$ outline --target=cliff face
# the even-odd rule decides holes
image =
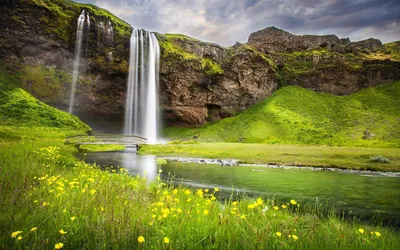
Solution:
[[[272,27],[251,34],[247,44],[238,43],[231,47],[226,48],[215,44],[203,42],[183,35],[157,34],[161,49],[160,78],[160,100],[165,120],[171,124],[195,126],[233,115],[268,96],[281,86],[290,85],[299,85],[319,91],[337,94],[348,94],[365,87],[388,81],[400,79],[398,51],[395,45],[383,47],[380,41],[374,39],[353,43],[346,39],[340,39],[334,35],[324,36],[296,36],[284,31]],[[80,74],[77,88],[76,105],[87,111],[103,114],[116,114],[123,117],[129,56],[129,41],[132,27],[107,11],[94,6],[59,0],[0,0],[0,62],[21,79],[22,86],[36,97],[50,104],[68,104],[73,64],[77,19],[84,8],[90,15],[91,24],[84,37]]]
[[[249,45],[253,46],[277,63],[278,67],[278,80],[279,86],[293,85],[297,85],[317,91],[322,92],[327,92],[340,95],[344,95],[356,92],[363,88],[400,79],[400,65],[397,55],[399,53],[382,45],[380,41],[376,39],[369,39],[357,42],[352,42],[348,39],[340,39],[334,35],[317,36],[309,35],[298,36],[274,27],[270,27],[251,34],[248,41]]]

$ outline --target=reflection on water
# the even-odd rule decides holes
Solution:
[[[285,202],[294,199],[302,203],[319,201],[331,205],[340,210],[349,209],[356,214],[369,218],[377,214],[387,222],[399,227],[400,211],[400,196],[398,192],[400,188],[400,178],[372,173],[353,173],[329,171],[315,171],[307,169],[276,169],[261,167],[236,167],[170,162],[163,168],[164,179],[174,175],[174,182],[180,183],[194,187],[210,188],[219,187],[223,196],[246,194],[252,196],[274,197]],[[87,162],[96,162],[103,166],[118,166],[126,168],[133,175],[142,174],[146,172],[150,180],[155,180],[157,173],[157,168],[153,156],[139,156],[133,151],[129,152],[99,153],[87,154]]]
[[[137,175],[146,176],[149,182],[156,180],[157,172],[157,167],[155,161],[155,157],[150,155],[140,156],[142,155],[137,155],[135,149],[128,149],[123,152],[113,152],[91,153],[86,154],[86,162],[91,163],[95,163],[103,167],[116,167],[118,166],[127,169],[130,175]]]

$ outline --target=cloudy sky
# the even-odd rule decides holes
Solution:
[[[335,34],[341,37],[348,37],[353,41],[365,39],[372,37],[377,38],[385,42],[400,40],[400,0],[394,0],[77,0],[78,2],[95,4],[110,11],[117,16],[129,23],[134,27],[164,33],[180,33],[206,41],[214,42],[223,45],[233,45],[236,41],[246,42],[250,33],[271,26],[275,26],[295,34]]]

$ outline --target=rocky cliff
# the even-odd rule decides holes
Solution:
[[[398,51],[394,46],[383,46],[378,40],[372,39],[355,43],[332,35],[326,36],[297,36],[273,27],[251,34],[248,43],[225,47],[200,41],[183,35],[165,34],[157,34],[161,49],[160,82],[161,103],[165,120],[171,124],[195,126],[233,115],[268,96],[281,86],[290,85],[299,85],[319,91],[340,94],[353,93],[361,88],[400,79]],[[72,72],[77,19],[84,8],[90,15],[91,24],[84,37],[83,50],[84,50],[76,100],[77,106],[87,111],[103,114],[119,114],[122,119],[124,110],[126,83],[128,69],[129,43],[132,27],[105,10],[95,6],[59,0],[0,0],[0,61],[13,73],[19,77],[24,88],[43,101],[55,105],[68,103]]]

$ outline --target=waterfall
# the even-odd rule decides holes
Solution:
[[[138,135],[147,138],[149,144],[155,144],[157,141],[158,119],[158,83],[159,61],[160,51],[158,42],[156,36],[148,31],[138,30],[133,30],[130,42],[130,56],[125,113],[124,134],[129,135]]]
[[[87,29],[91,28],[90,27],[90,20],[89,13],[86,13],[84,9],[78,19],[77,26],[75,49],[73,68],[72,86],[71,89],[69,105],[69,113],[73,112],[74,103],[75,99],[76,86],[78,78],[79,70],[80,59],[81,57],[82,39],[84,31],[84,25],[86,20]]]

